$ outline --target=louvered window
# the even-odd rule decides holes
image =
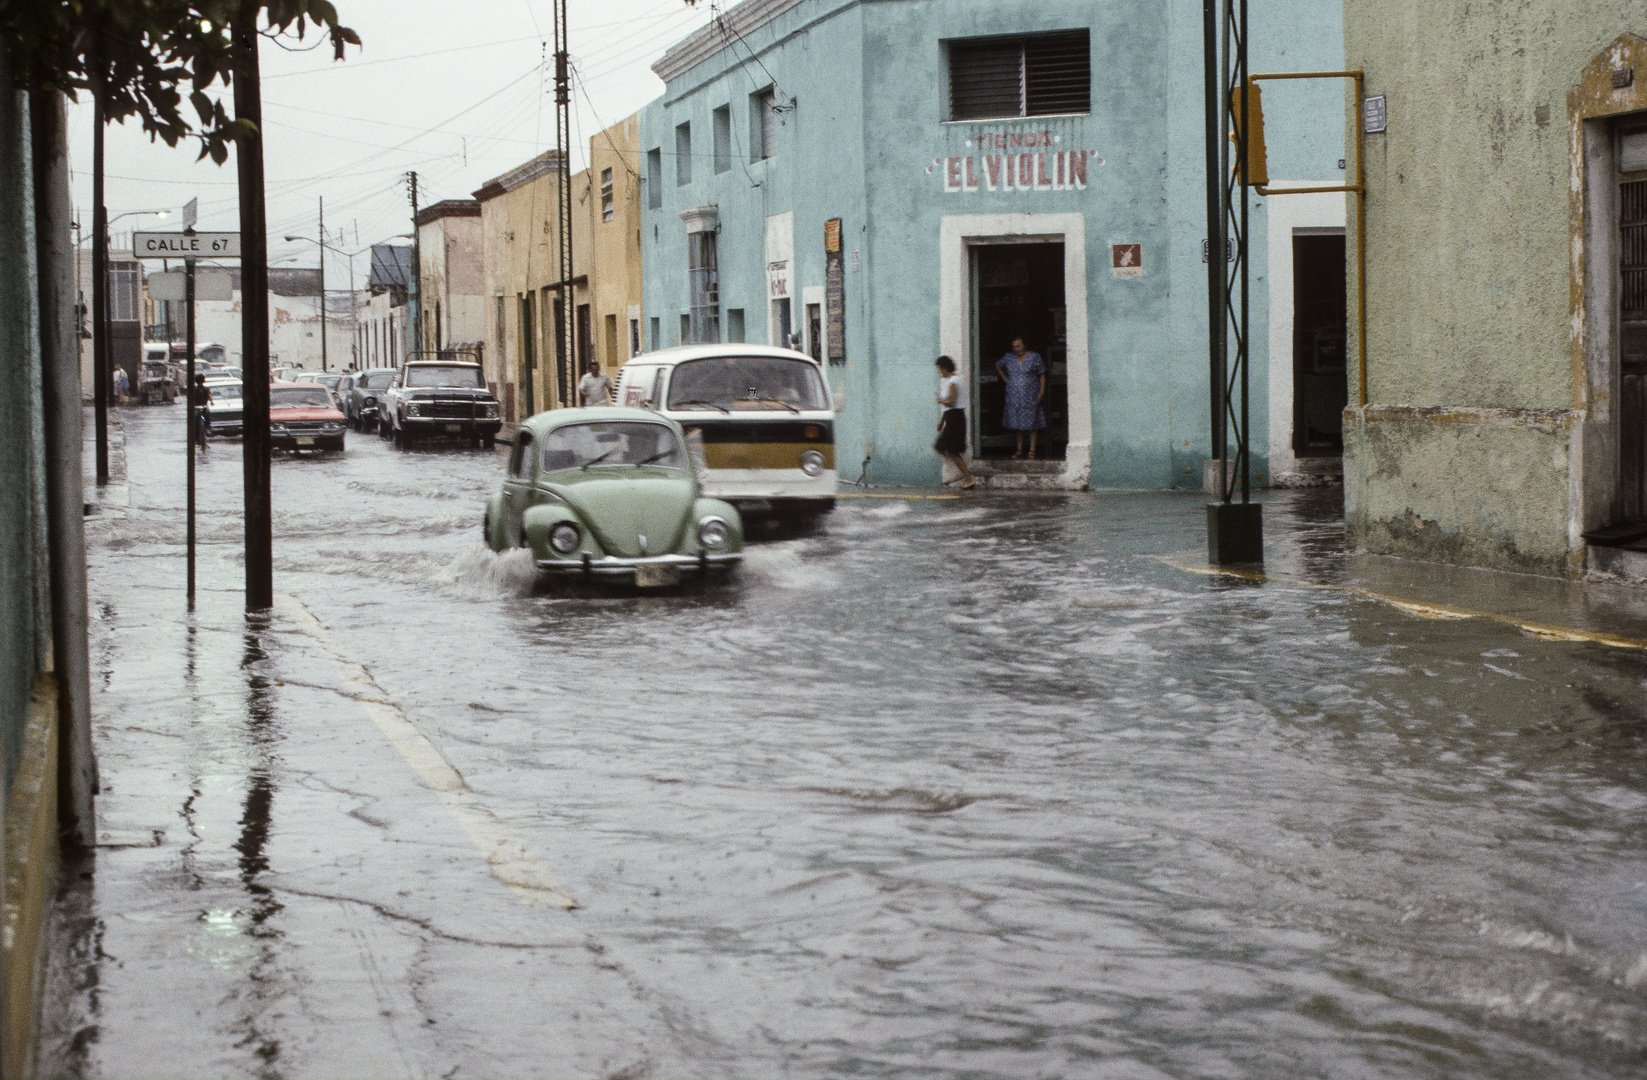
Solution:
[[[950,119],[966,120],[1083,113],[1091,111],[1090,31],[1083,29],[1034,35],[953,41],[949,45]]]

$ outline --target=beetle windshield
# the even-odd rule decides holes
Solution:
[[[332,403],[329,393],[322,386],[295,386],[291,387],[270,387],[270,408],[331,408]]]
[[[543,437],[542,461],[545,472],[590,467],[614,467],[648,465],[678,469],[685,468],[685,452],[678,435],[670,428],[656,422],[614,422],[570,424],[553,429]]]
[[[668,409],[685,411],[782,410],[821,410],[829,407],[817,366],[807,361],[782,357],[730,356],[680,362],[674,369],[669,386]]]
[[[482,371],[478,366],[464,365],[449,365],[419,364],[410,366],[406,370],[406,386],[413,387],[469,388],[484,388],[486,384]]]

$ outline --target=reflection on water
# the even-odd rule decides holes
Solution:
[[[275,462],[278,588],[297,594],[450,759],[482,804],[541,854],[582,908],[568,919],[651,1012],[638,1029],[590,1015],[574,1036],[595,1045],[645,1041],[661,1075],[1638,1076],[1647,1062],[1647,667],[1642,653],[1538,638],[1497,621],[1425,619],[1350,593],[1185,574],[1159,557],[1203,542],[1201,500],[1171,495],[846,501],[821,533],[756,544],[731,583],[659,596],[541,586],[522,552],[494,556],[479,544],[479,507],[501,476],[501,457],[453,450],[403,453],[357,438],[344,458]],[[268,891],[270,835],[281,830],[281,740],[299,732],[269,685],[268,633],[247,630],[237,833],[231,845],[243,901],[210,910],[258,945],[241,963],[250,981],[279,985],[280,908]],[[531,957],[488,967],[489,986],[421,987],[444,1010],[441,1028],[503,1075],[534,1072]],[[1319,583],[1348,579],[1335,492],[1308,492],[1267,503],[1274,568]],[[203,468],[204,516],[217,544],[201,575],[233,589],[238,460]],[[150,507],[122,532],[139,550],[174,559],[164,508]],[[523,1003],[517,1027],[487,1026],[497,999]],[[541,919],[501,893],[490,919]],[[273,1070],[281,1043],[251,1020]]]

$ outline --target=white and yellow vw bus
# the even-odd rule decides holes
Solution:
[[[702,448],[704,495],[733,503],[742,513],[792,518],[824,515],[834,508],[836,498],[835,409],[821,365],[801,352],[751,343],[680,346],[633,357],[619,371],[615,388],[616,404],[654,410],[679,422],[687,432],[689,446]]]

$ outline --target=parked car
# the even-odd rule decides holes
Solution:
[[[169,361],[162,359],[144,359],[139,369],[138,392],[137,401],[148,404],[172,403],[177,398],[180,386]]]
[[[270,388],[270,445],[272,450],[333,450],[341,452],[345,449],[345,425],[343,417],[325,386],[314,383],[275,383]]]
[[[732,504],[703,496],[680,425],[663,417],[615,407],[552,410],[527,419],[517,430],[503,487],[487,502],[482,535],[494,552],[528,546],[540,572],[592,580],[631,581],[638,587],[675,585],[688,573],[703,578],[735,568],[742,560],[743,534],[742,518]]]
[[[802,519],[820,517],[834,509],[836,498],[835,404],[820,365],[806,354],[783,348],[744,344],[683,346],[635,356],[620,369],[615,388],[617,404],[654,410],[682,424],[696,446],[700,439],[706,474],[703,481],[706,494],[735,503],[741,511]]]
[[[306,375],[305,381],[316,383],[327,387],[340,410],[342,406],[342,400],[339,386],[345,374],[338,372],[328,372],[312,373]]]
[[[396,447],[404,448],[424,439],[443,437],[467,439],[471,445],[483,444],[490,449],[501,426],[500,403],[490,392],[480,364],[448,359],[404,362],[382,397],[380,431],[386,422]]]
[[[243,387],[242,380],[208,376],[203,383],[209,394],[209,399],[200,406],[204,433],[207,438],[239,435],[243,433]]]
[[[377,430],[381,414],[381,403],[384,394],[393,381],[397,372],[396,368],[377,368],[365,370],[355,374],[343,402],[343,410],[350,426],[359,431]]]

